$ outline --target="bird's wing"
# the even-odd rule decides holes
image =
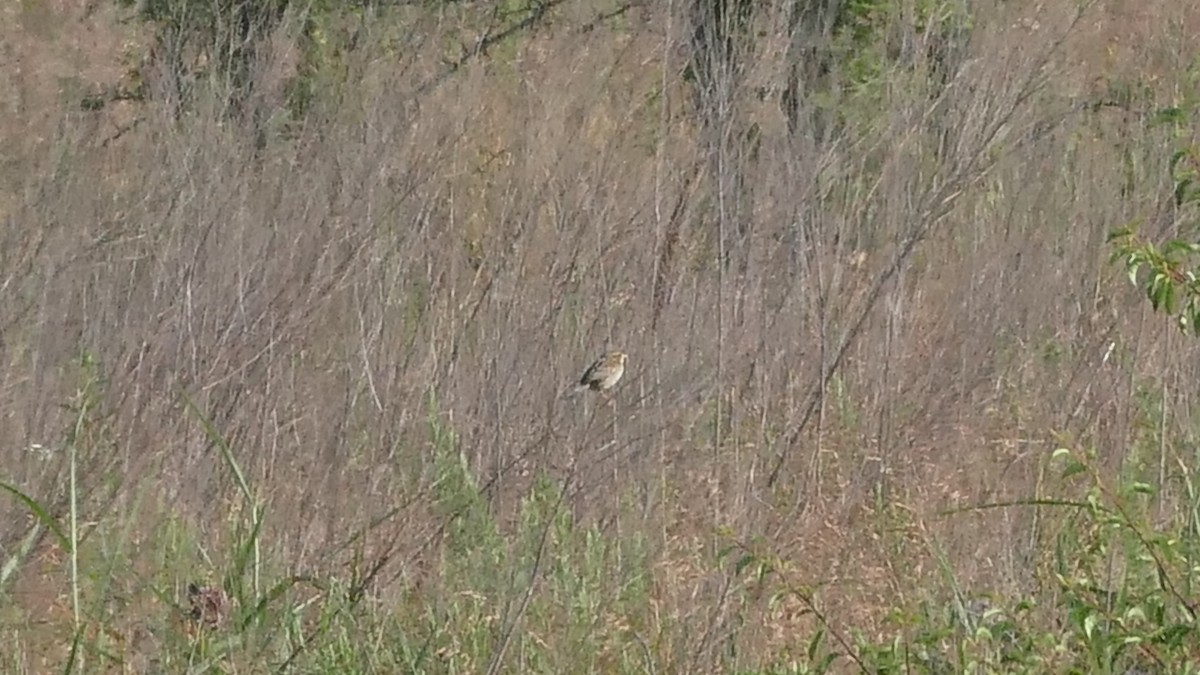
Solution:
[[[595,378],[595,374],[602,364],[603,359],[599,359],[587,368],[580,380],[579,384],[582,386],[587,386]]]

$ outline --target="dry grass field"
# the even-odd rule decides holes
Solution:
[[[1196,144],[1200,127],[1200,6],[1174,0],[884,1],[823,80],[846,83],[835,95],[812,88],[788,118],[786,77],[796,58],[786,1],[753,3],[730,57],[699,66],[693,1],[415,2],[319,13],[328,3],[297,3],[259,43],[243,91],[214,74],[223,55],[192,46],[190,72],[171,71],[136,8],[105,0],[11,0],[0,14],[0,522],[0,672],[143,673],[1200,673],[1200,455],[1200,349],[1151,308],[1112,257],[1108,233],[1135,222],[1150,239],[1195,235],[1196,206],[1174,200],[1173,155]],[[605,393],[572,391],[586,366],[609,349],[628,353],[623,379]],[[937,23],[957,25],[957,55],[938,75],[927,53]],[[1162,109],[1178,110],[1185,122],[1156,124]]]

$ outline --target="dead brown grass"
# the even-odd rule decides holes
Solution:
[[[242,131],[203,110],[176,121],[147,104],[137,128],[119,137],[45,87],[51,71],[111,81],[121,34],[108,15],[67,10],[62,34],[9,48],[44,54],[39,71],[5,71],[29,97],[1,131],[7,156],[0,248],[0,459],[13,482],[61,505],[62,461],[36,459],[26,447],[57,444],[72,416],[58,407],[77,389],[79,350],[95,354],[105,381],[103,416],[85,464],[92,516],[101,520],[148,490],[213,537],[209,550],[219,552],[233,498],[216,449],[180,403],[184,392],[212,417],[275,514],[265,539],[292,569],[332,572],[345,566],[344,535],[390,513],[370,545],[399,541],[385,578],[414,579],[437,562],[440,517],[429,508],[431,399],[502,518],[510,518],[538,468],[561,471],[578,458],[576,516],[648,536],[656,551],[655,610],[692,630],[693,642],[666,656],[674,673],[712,670],[732,613],[754,612],[761,622],[741,632],[742,648],[770,653],[811,630],[811,617],[730,590],[714,558],[723,527],[791,562],[794,582],[819,585],[833,625],[882,632],[884,610],[939,586],[932,550],[943,550],[964,587],[1001,594],[1029,589],[1041,532],[1030,511],[998,510],[941,518],[944,509],[1031,496],[1044,489],[1043,462],[1061,438],[1095,448],[1116,470],[1136,438],[1136,385],[1155,382],[1173,410],[1190,410],[1198,393],[1194,349],[1145,311],[1106,260],[1105,233],[1137,217],[1174,218],[1165,208],[1168,153],[1136,112],[1071,107],[1093,82],[1140,76],[1163,104],[1179,93],[1199,13],[1165,1],[1098,4],[1071,30],[1068,2],[1030,3],[989,16],[939,110],[953,143],[934,153],[930,105],[919,93],[896,91],[880,127],[824,145],[788,135],[778,109],[736,91],[722,136],[701,127],[680,79],[683,17],[643,6],[626,26],[580,30],[591,12],[538,33],[417,95],[439,65],[435,54],[353,62],[343,101],[255,158]],[[631,355],[613,407],[561,395],[583,361],[610,346]],[[780,48],[756,61],[750,87],[780,72]],[[26,522],[6,503],[0,542],[19,540]],[[762,141],[755,157],[733,142],[754,122]],[[70,30],[78,24],[103,38],[86,45]],[[29,31],[42,24],[36,13],[15,17]]]

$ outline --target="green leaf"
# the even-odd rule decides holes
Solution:
[[[1087,466],[1077,460],[1071,459],[1064,468],[1064,469],[1060,477],[1065,479],[1078,474],[1084,473]]]
[[[1187,122],[1187,116],[1183,109],[1177,106],[1172,106],[1159,109],[1153,116],[1150,121],[1150,126],[1154,126],[1183,124]]]
[[[1176,623],[1171,625],[1159,633],[1158,640],[1161,644],[1176,647],[1189,643],[1189,640],[1194,640],[1193,633],[1194,629],[1190,624],[1184,623]]]
[[[1190,178],[1182,178],[1177,181],[1174,193],[1175,205],[1180,206],[1194,201],[1194,197],[1193,193],[1189,192],[1192,182]]]
[[[815,660],[824,637],[824,629],[819,627],[810,641],[807,651],[808,660],[810,663]]]
[[[1131,284],[1136,286],[1138,273],[1140,270],[1140,264],[1136,262],[1130,262],[1127,266],[1128,276]]]
[[[739,559],[735,565],[735,575],[739,575],[746,567],[758,561],[758,557],[751,554],[746,554]]]
[[[1147,288],[1147,294],[1151,302],[1153,309],[1157,311],[1164,310],[1170,313],[1174,295],[1174,287],[1169,277],[1163,271],[1156,271]]]
[[[1141,607],[1136,606],[1128,608],[1124,614],[1123,618],[1125,622],[1142,621],[1146,620],[1146,615]]]
[[[28,508],[34,515],[41,522],[52,532],[64,551],[69,553],[73,548],[70,540],[65,534],[54,517],[38,502],[21,491],[14,486],[0,480],[0,488],[8,491]]]
[[[1174,174],[1179,163],[1190,155],[1190,149],[1185,148],[1174,151],[1171,156],[1169,163],[1169,171]]]
[[[1162,250],[1164,254],[1171,255],[1178,253],[1194,253],[1197,249],[1197,245],[1180,239],[1172,239],[1162,245]]]
[[[1128,225],[1127,226],[1111,231],[1108,236],[1106,242],[1111,243],[1118,239],[1128,238],[1133,235],[1134,229],[1132,226]]]

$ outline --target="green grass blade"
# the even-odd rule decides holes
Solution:
[[[59,525],[56,519],[37,501],[24,493],[13,485],[0,481],[0,488],[8,491],[28,508],[35,516],[41,522],[54,534],[60,545],[67,552],[71,551],[73,547],[70,540]]]

